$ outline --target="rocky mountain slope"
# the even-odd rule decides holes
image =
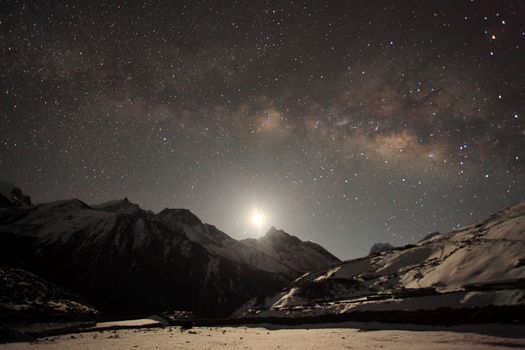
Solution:
[[[244,245],[242,241],[237,241],[218,229],[214,226],[202,223],[196,216],[186,209],[165,209],[156,216],[168,226],[182,230],[190,241],[197,243],[205,249],[211,254],[217,255],[236,263],[249,265],[264,271],[282,274],[285,280],[295,279],[303,273],[291,266],[286,264],[256,247]],[[317,267],[322,266],[327,266],[320,263]]]
[[[244,245],[265,253],[281,263],[302,274],[311,271],[319,270],[319,265],[323,267],[333,265],[341,261],[321,246],[315,243],[307,241],[302,241],[298,238],[287,233],[282,230],[277,230],[272,226],[265,236],[258,239],[246,239],[241,241]]]
[[[417,244],[371,254],[363,258],[351,260],[301,276],[281,292],[269,297],[256,299],[246,304],[234,314],[238,317],[294,317],[348,313],[355,311],[378,310],[427,310],[441,307],[456,308],[465,308],[492,305],[525,305],[525,201],[488,218],[484,221],[444,235],[433,235]]]
[[[77,317],[89,317],[97,315],[98,312],[92,307],[84,304],[84,300],[76,295],[27,271],[6,266],[0,266],[0,321],[8,321],[22,316],[26,319],[33,319],[37,320],[43,317],[47,318],[52,317],[62,318]]]
[[[88,299],[97,309],[110,314],[132,314],[159,311],[170,309],[191,310],[201,315],[212,316],[225,316],[243,302],[255,296],[264,295],[278,291],[303,272],[260,250],[233,239],[213,226],[202,223],[193,213],[183,209],[167,209],[158,214],[142,210],[139,206],[124,199],[91,206],[74,199],[41,204],[0,208],[0,263],[23,268],[35,273]],[[309,266],[316,270],[326,266],[324,260]],[[302,248],[296,255],[308,254],[308,249]],[[311,245],[313,250],[319,250],[318,246]]]

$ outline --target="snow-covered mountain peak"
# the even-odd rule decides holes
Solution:
[[[288,279],[297,277],[299,272],[253,246],[248,245],[241,241],[236,240],[212,225],[204,223],[190,211],[186,209],[165,209],[155,216],[158,220],[170,228],[180,230],[191,241],[200,245],[210,253],[214,255],[220,256],[237,264],[246,264],[265,271],[282,275]]]
[[[316,243],[301,240],[295,236],[289,234],[272,226],[267,233],[262,237],[258,239],[246,239],[242,241],[247,246],[255,248],[274,258],[293,269],[302,273],[310,271],[315,271],[323,267],[329,266],[340,262],[341,261]]]
[[[267,232],[266,234],[258,239],[260,241],[271,241],[275,244],[283,243],[284,244],[298,244],[302,242],[300,239],[294,236],[289,234],[283,230],[276,229],[276,228],[272,226]]]
[[[124,214],[132,214],[137,213],[142,211],[139,205],[131,202],[129,200],[126,196],[125,198],[121,199],[108,201],[100,204],[90,206],[94,209]]]
[[[47,203],[37,205],[40,211],[54,211],[59,213],[70,211],[74,211],[86,209],[90,209],[90,206],[83,202],[77,199],[67,199],[63,200],[59,200]]]
[[[198,225],[202,225],[202,221],[194,214],[190,210],[186,209],[179,208],[175,209],[166,208],[160,212],[157,217],[168,222],[176,222],[191,226]]]

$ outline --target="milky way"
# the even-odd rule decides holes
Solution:
[[[94,1],[67,2],[5,1],[1,14],[0,178],[16,183],[37,202],[76,197],[90,204],[124,196],[154,212],[165,207],[184,207],[238,239],[255,235],[247,220],[247,213],[255,207],[267,214],[267,226],[274,225],[302,238],[317,241],[343,259],[366,254],[371,244],[380,241],[399,245],[416,242],[431,231],[446,231],[480,219],[525,197],[525,4],[520,1],[316,1],[300,2],[226,1],[180,1],[98,4]]]

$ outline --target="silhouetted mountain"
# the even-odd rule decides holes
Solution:
[[[30,206],[12,206],[0,209],[0,262],[23,268],[86,297],[98,310],[113,314],[129,314],[145,313],[170,309],[190,310],[202,315],[226,315],[248,299],[278,291],[308,268],[318,269],[323,267],[328,258],[310,262],[299,269],[282,262],[295,260],[281,256],[279,260],[266,252],[233,239],[213,226],[203,223],[187,209],[166,209],[157,215],[143,210],[126,199],[91,206],[78,200],[72,199]],[[287,250],[289,254],[298,254],[309,247],[311,252],[324,250],[318,246],[295,238],[294,245]],[[283,249],[278,250],[284,255],[287,251]]]
[[[156,217],[167,226],[181,230],[189,240],[200,245],[211,254],[220,256],[234,263],[245,264],[261,270],[277,274],[275,277],[282,281],[288,281],[300,276],[303,273],[289,266],[260,250],[254,247],[244,245],[242,241],[238,241],[232,238],[212,225],[202,223],[193,213],[186,209],[164,209]],[[325,267],[320,262],[318,267]]]
[[[99,204],[91,205],[92,208],[95,209],[124,214],[146,214],[138,205],[133,203],[128,200],[128,198],[125,198],[121,200],[114,200],[106,202]]]

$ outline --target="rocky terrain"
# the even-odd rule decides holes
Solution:
[[[67,318],[74,317],[89,318],[97,315],[98,313],[92,306],[85,305],[86,301],[61,287],[47,281],[29,272],[19,269],[4,266],[0,266],[0,322],[6,322],[18,319],[20,315],[24,315],[27,319],[38,320],[42,318]]]

